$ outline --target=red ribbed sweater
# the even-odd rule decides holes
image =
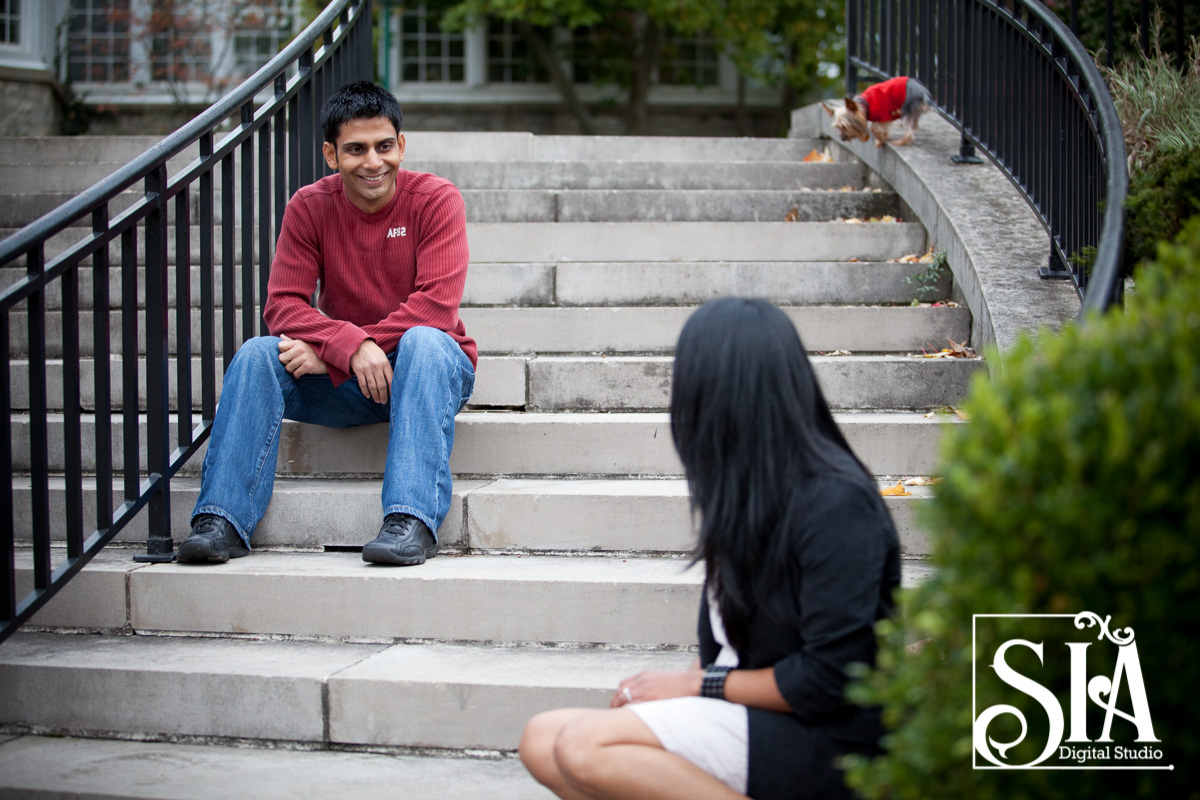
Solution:
[[[476,366],[477,345],[467,334],[458,313],[469,260],[463,198],[452,183],[435,175],[399,170],[395,198],[381,211],[369,215],[352,204],[345,196],[340,175],[331,175],[297,191],[286,208],[269,279],[264,316],[270,332],[308,342],[326,363],[335,386],[350,377],[350,357],[368,337],[390,354],[409,327],[428,326],[447,332]],[[316,309],[309,302],[319,282],[320,290]]]

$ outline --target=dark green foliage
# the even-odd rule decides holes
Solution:
[[[978,378],[965,405],[973,420],[946,434],[942,454],[944,480],[925,515],[938,571],[928,582],[901,597],[902,620],[881,625],[879,665],[856,690],[856,700],[884,702],[890,733],[888,756],[853,768],[849,779],[867,797],[899,800],[945,798],[1200,798],[1200,688],[1200,537],[1200,222],[1194,219],[1176,245],[1161,247],[1158,262],[1143,269],[1125,310],[1090,319],[1087,325],[1022,340],[990,381]],[[972,771],[972,615],[988,613],[1074,613],[1086,610],[1112,616],[1113,626],[1134,629],[1158,745],[1175,771]],[[1067,701],[1067,659],[1048,655],[1039,679]],[[1018,631],[995,631],[978,639],[981,655]],[[1033,725],[1047,718],[1031,700],[1022,708]],[[917,654],[906,654],[904,643],[929,638],[933,641]],[[1114,734],[1132,740],[1132,725],[1118,718]],[[1015,739],[1020,730],[996,725],[997,739]],[[1018,633],[1036,642],[1042,632],[1026,625]],[[1028,763],[1037,753],[1014,751],[1016,763]],[[994,701],[981,693],[980,710]]]
[[[1200,146],[1184,151],[1157,155],[1141,170],[1135,170],[1130,177],[1130,188],[1126,203],[1126,233],[1124,263],[1130,267],[1155,258],[1159,241],[1171,241],[1180,231],[1185,221],[1200,212]]]
[[[938,291],[940,282],[950,274],[946,263],[947,257],[945,250],[934,254],[934,260],[930,262],[924,271],[916,275],[911,275],[904,278],[905,283],[913,286],[914,298],[914,304],[925,300],[928,296]]]
[[[1140,51],[1141,0],[1113,0],[1113,47],[1114,63],[1135,56]],[[1106,0],[1078,0],[1078,38],[1091,53],[1102,53],[1106,48]],[[1164,51],[1174,54],[1177,33],[1175,29],[1175,0],[1150,0],[1149,31],[1156,32],[1155,13],[1159,12],[1158,36]],[[1200,34],[1200,4],[1183,2],[1185,39]],[[1046,3],[1069,27],[1071,23],[1070,0],[1050,0]]]

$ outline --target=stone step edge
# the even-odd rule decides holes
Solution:
[[[449,514],[437,534],[444,552],[483,554],[662,556],[690,552],[695,536],[684,478],[582,480],[501,478],[478,480],[455,478]],[[276,480],[274,500],[255,532],[254,547],[264,552],[306,550],[319,552],[329,548],[358,549],[368,539],[380,522],[379,479],[311,479],[283,477]],[[931,552],[930,542],[917,517],[919,504],[933,497],[929,486],[911,486],[908,495],[882,497],[898,530],[902,555],[921,558]],[[199,477],[177,477],[172,480],[172,536],[177,544],[190,534],[190,512],[199,493]],[[13,480],[18,542],[32,533],[27,526],[30,478],[22,474]],[[146,537],[145,515],[140,516],[109,545],[144,548]],[[65,520],[65,478],[55,475],[48,480],[52,521]],[[95,484],[84,478],[84,521],[94,521]],[[336,528],[322,520],[328,502],[337,506],[345,524]],[[925,476],[875,476],[880,491],[902,481]],[[587,525],[570,524],[572,509],[586,511]],[[51,532],[52,541],[65,542],[65,531],[56,525]],[[114,508],[123,500],[119,483],[113,488]],[[300,518],[310,521],[300,534],[296,523]],[[633,534],[640,522],[651,534]]]
[[[144,800],[195,796],[197,786],[222,785],[212,796],[249,796],[279,800],[284,798],[349,796],[362,800],[393,800],[397,786],[404,786],[406,796],[458,800],[475,800],[483,786],[492,800],[550,800],[551,795],[536,783],[510,751],[361,747],[226,740],[175,736],[94,738],[22,735],[0,742],[0,795],[27,797],[78,797],[99,795]]]
[[[122,557],[128,553],[101,553],[30,621],[34,625],[94,632],[114,631],[174,633],[206,637],[233,634],[262,638],[339,639],[370,642],[446,641],[464,643],[519,643],[613,645],[635,649],[687,646],[695,642],[695,612],[704,571],[684,557],[625,558],[596,556],[494,555],[439,556],[418,567],[390,568],[364,563],[358,553],[258,553],[223,564],[139,564]],[[924,561],[909,559],[901,564],[904,586],[921,581],[933,571]],[[32,586],[31,562],[25,552],[15,577],[22,593]],[[421,614],[374,614],[381,603],[389,607],[421,609]],[[314,598],[341,598],[331,604]]]

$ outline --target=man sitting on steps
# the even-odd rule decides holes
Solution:
[[[248,554],[250,538],[271,499],[282,418],[334,427],[389,422],[387,455],[382,492],[384,521],[377,537],[363,547],[363,561],[403,566],[420,564],[437,554],[436,532],[448,512],[452,491],[449,461],[455,433],[454,415],[465,405],[473,389],[477,350],[458,315],[468,264],[464,201],[454,184],[432,175],[400,170],[405,150],[401,110],[395,98],[380,86],[364,81],[347,85],[331,96],[322,109],[323,153],[328,166],[338,172],[299,190],[286,207],[270,276],[263,316],[273,335],[245,341],[227,370],[203,468],[200,494],[193,513],[191,535],[177,549],[180,562],[221,562]],[[319,286],[318,308],[309,304]]]

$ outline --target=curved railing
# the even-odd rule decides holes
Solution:
[[[216,406],[218,337],[225,366],[242,341],[266,330],[257,308],[265,294],[270,257],[288,196],[320,175],[318,111],[326,96],[343,83],[373,76],[370,0],[333,0],[309,27],[269,63],[195,119],[95,185],[0,243],[0,267],[25,266],[24,277],[0,291],[0,582],[0,642],[31,617],[107,543],[145,509],[148,530],[146,561],[168,561],[172,556],[170,480],[207,439]],[[17,555],[32,557],[32,588],[18,601]],[[199,157],[176,175],[169,174],[168,161],[198,144]],[[110,307],[110,250],[117,254],[120,309]],[[91,325],[80,301],[80,276],[89,271],[92,283]],[[85,349],[95,358],[94,378],[80,373]],[[47,295],[52,286],[61,298],[61,312],[48,311]],[[81,239],[47,258],[74,227]],[[62,399],[62,414],[51,414],[50,390]],[[200,308],[191,312],[192,280],[199,286]],[[50,517],[52,491],[65,510]],[[114,215],[109,208],[130,203],[130,188],[140,186],[129,206]],[[193,424],[193,392],[198,389],[199,421]],[[52,549],[53,541],[65,541],[65,556]],[[120,477],[119,502],[114,501],[114,475]],[[94,513],[85,513],[85,483]],[[173,365],[168,341],[173,333],[176,345]],[[138,350],[144,338],[144,374]]]
[[[1122,302],[1123,206],[1128,187],[1125,145],[1118,116],[1103,79],[1088,53],[1057,16],[1036,0],[847,0],[847,92],[854,93],[859,75],[916,77],[931,90],[937,109],[993,160],[1029,202],[1050,236],[1051,252],[1043,276],[1071,277],[1082,299],[1082,314]]]

